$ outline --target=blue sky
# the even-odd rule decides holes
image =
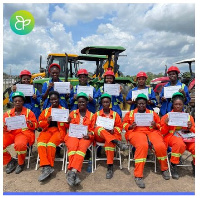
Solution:
[[[89,4],[85,3],[81,4],[73,3],[75,4],[41,4],[37,3],[33,4],[11,4],[3,4],[3,42],[4,72],[10,73],[10,67],[13,74],[19,74],[22,69],[27,69],[34,73],[39,71],[39,56],[43,55],[43,66],[45,66],[46,60],[48,53],[71,53],[80,54],[81,49],[87,46],[98,45],[106,45],[123,46],[127,50],[122,53],[128,56],[120,57],[118,61],[121,71],[126,75],[134,75],[140,71],[149,71],[155,73],[163,72],[166,64],[169,67],[178,61],[195,57],[195,4],[174,4],[170,3],[160,4],[147,3],[143,4],[126,3],[118,4]],[[32,13],[35,19],[35,25],[34,29],[30,34],[23,36],[17,35],[10,29],[9,22],[11,15],[18,10],[26,10]],[[81,66],[93,72],[95,66],[87,62]],[[182,72],[188,71],[188,64],[183,64],[178,66]],[[191,68],[194,70],[194,63]]]

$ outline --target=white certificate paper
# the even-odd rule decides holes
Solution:
[[[8,130],[14,130],[18,129],[27,128],[26,120],[25,115],[21,115],[19,116],[9,117],[5,118],[5,120],[7,127]]]
[[[183,138],[187,138],[185,139],[191,138],[195,138],[195,133],[190,132],[192,133],[185,133],[181,131],[176,131],[174,135],[177,136],[176,133],[177,133]]]
[[[16,90],[21,92],[26,96],[33,96],[34,92],[33,85],[23,84],[16,84]]]
[[[134,115],[134,119],[136,123],[137,126],[151,126],[151,122],[153,121],[153,114],[151,113],[135,113]]]
[[[189,116],[189,113],[174,112],[170,112],[168,113],[169,117],[169,120],[168,125],[173,126],[181,126],[185,127],[189,126],[187,124]]]
[[[107,117],[98,116],[96,121],[96,125],[99,126],[103,127],[104,128],[109,130],[113,130],[114,126],[114,119],[106,118]]]
[[[89,97],[90,95],[93,99],[93,87],[89,86],[78,86],[77,90],[77,94],[81,93],[79,92],[83,92],[86,93]]]
[[[120,92],[120,84],[104,84],[104,93],[107,93],[114,96],[119,96]]]
[[[60,94],[65,94],[70,93],[70,82],[54,82],[54,90],[58,92]]]
[[[69,136],[72,137],[83,138],[83,136],[87,135],[88,130],[88,126],[83,125],[75,124],[70,123],[69,130]]]
[[[52,120],[53,121],[63,122],[67,122],[69,115],[69,109],[62,109],[56,108],[52,108],[51,112]]]
[[[178,86],[172,86],[164,87],[164,97],[167,98],[172,98],[172,96],[174,93],[179,92],[179,89],[181,89],[181,85],[176,85]]]
[[[147,89],[143,89],[137,90],[132,91],[132,98],[133,102],[137,97],[139,93],[140,95],[142,93],[146,95],[148,100],[148,87]]]

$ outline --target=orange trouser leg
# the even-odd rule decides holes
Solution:
[[[189,143],[189,142],[184,144],[186,144],[186,149],[190,152],[191,152],[193,159],[193,163],[195,166],[195,142]]]
[[[14,138],[15,136],[11,133],[4,133],[3,136],[3,165],[5,165],[9,163],[11,159],[11,155],[10,154],[7,150],[6,148],[10,145],[14,143]]]
[[[161,166],[161,171],[163,171],[168,170],[167,157],[167,148],[165,144],[161,134],[158,131],[148,132],[148,137],[151,143],[152,143],[155,150],[156,155]]]
[[[186,146],[182,139],[178,137],[174,136],[172,136],[169,140],[168,142],[168,146],[172,147],[171,156],[171,157],[170,161],[174,164],[179,164],[179,159],[180,157],[184,152],[186,148]]]
[[[66,147],[67,145],[69,161],[68,168],[68,170],[72,170],[70,169],[74,168],[79,172],[81,172],[82,167],[84,158],[87,150],[89,146],[90,146],[92,142],[91,140],[79,139],[75,137],[72,137],[66,136],[65,141]]]
[[[134,157],[135,161],[134,176],[137,177],[143,177],[143,173],[144,167],[146,160],[146,159],[148,152],[148,143],[146,134],[141,132],[134,132],[130,134],[128,140],[129,138],[129,142],[136,148],[135,152],[135,156]]]
[[[96,127],[94,133],[94,139],[98,142],[105,142],[105,150],[107,158],[107,164],[113,164],[114,155],[115,145],[115,144],[110,141],[115,140],[120,140],[119,135],[117,133],[111,134],[103,128],[101,127]]]

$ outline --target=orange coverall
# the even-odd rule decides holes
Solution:
[[[138,108],[127,113],[126,114],[123,121],[123,127],[126,131],[125,136],[126,140],[130,142],[130,144],[134,146],[136,149],[134,157],[135,161],[135,166],[134,173],[135,177],[143,177],[143,171],[146,160],[146,159],[148,152],[149,145],[148,144],[148,138],[151,143],[152,143],[157,157],[161,166],[161,171],[164,171],[168,169],[167,160],[167,148],[165,144],[162,136],[159,130],[160,128],[160,119],[158,115],[153,111],[146,109],[146,113],[153,113],[153,118],[155,122],[158,129],[157,130],[152,128],[153,127],[136,126],[134,129],[128,130],[129,126],[134,122],[134,114],[138,112]]]
[[[27,148],[27,144],[29,144],[29,146],[33,145],[35,141],[35,135],[34,131],[37,127],[37,120],[34,114],[31,110],[24,107],[23,107],[20,115],[25,115],[26,119],[26,121],[30,120],[33,124],[32,128],[27,122],[27,128],[18,129],[14,130],[8,131],[6,126],[4,126],[3,131],[3,165],[5,165],[10,162],[11,158],[11,156],[9,152],[8,152],[6,148],[10,145],[14,143],[14,148],[17,153],[18,157],[18,164],[20,165],[24,164],[24,161],[26,156]],[[3,117],[3,121],[5,125],[5,118],[15,116],[15,108],[14,108],[4,113]]]
[[[90,139],[88,140],[87,140],[83,138],[70,137],[67,133],[64,140],[68,150],[68,155],[69,159],[68,170],[70,170],[73,168],[74,168],[79,172],[81,172],[82,167],[84,158],[87,150],[90,145],[92,144],[94,137],[93,135],[89,135]],[[89,111],[87,109],[85,117],[83,119],[83,125],[89,126],[88,127],[88,131],[93,133],[94,135],[93,129],[94,125],[94,121],[92,119],[93,114]],[[80,114],[79,109],[75,110],[70,113],[71,122],[69,123],[76,124],[80,124]]]
[[[187,127],[182,127],[170,126],[165,123],[165,120],[168,116],[168,114],[165,114],[161,119],[161,133],[163,134],[165,143],[166,143],[167,147],[172,147],[171,156],[171,157],[170,161],[174,164],[179,164],[179,159],[186,149],[190,152],[192,153],[193,159],[193,163],[195,166],[195,142],[183,142],[182,138],[174,136],[174,134],[176,130],[187,129]],[[195,125],[193,117],[189,115],[189,121],[191,121],[192,125],[191,129],[189,130],[194,133],[195,133]],[[170,111],[173,112],[173,111],[174,110]]]
[[[120,116],[115,112],[111,110],[110,109],[110,113],[109,118],[115,120],[114,125],[114,133],[112,134],[110,134],[107,130],[100,126],[95,127],[94,132],[94,137],[95,141],[100,142],[105,142],[105,145],[104,145],[107,158],[107,164],[113,164],[115,146],[115,144],[110,141],[115,140],[121,140],[122,138],[121,132],[122,130],[122,124]],[[95,124],[98,116],[107,117],[105,113],[104,115],[103,109],[94,114],[93,119]]]
[[[39,136],[37,140],[38,153],[40,158],[40,166],[50,165],[52,168],[54,165],[54,163],[56,148],[60,143],[64,141],[64,138],[66,134],[66,130],[67,124],[63,122],[57,122],[57,127],[49,127],[47,120],[48,117],[51,116],[51,111],[52,107],[49,107],[42,111],[42,112],[39,117],[39,126],[43,129]],[[58,108],[66,109],[60,106]]]

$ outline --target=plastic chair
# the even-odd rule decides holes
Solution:
[[[59,146],[62,150],[63,148],[63,157],[61,158],[55,158],[54,161],[62,161],[62,170],[64,170],[65,163],[66,149],[65,143],[61,143]],[[38,166],[40,159],[39,158],[39,154],[38,153],[37,160],[35,170],[39,169],[38,168]]]
[[[94,157],[93,152],[94,154],[94,148],[93,143],[88,147],[88,151],[89,150],[91,154],[92,168],[92,174],[94,171],[94,166],[93,165],[94,161]],[[66,149],[66,155],[65,159],[66,157],[65,168],[65,174],[67,171],[67,166],[69,162],[68,161],[68,156],[67,147]],[[86,160],[84,159],[83,163],[88,163],[89,161],[90,160]]]
[[[96,141],[96,146],[94,148],[94,157],[95,165],[94,170],[96,170],[96,165],[97,161],[107,160],[107,158],[101,158],[97,157],[97,150],[100,146],[103,147],[105,143],[97,142]],[[115,150],[115,155],[114,160],[118,160],[120,163],[120,169],[122,169],[121,156],[121,152],[120,148],[116,145]]]

